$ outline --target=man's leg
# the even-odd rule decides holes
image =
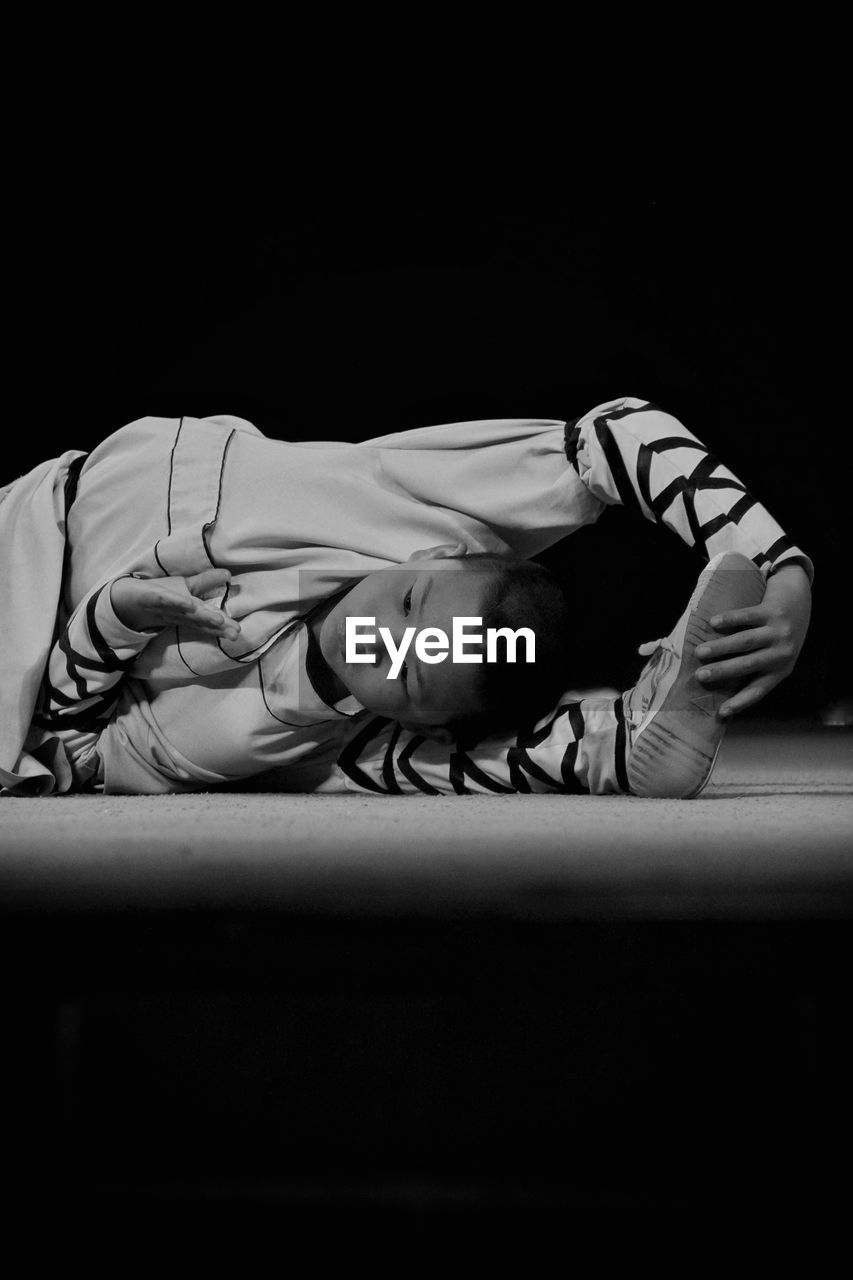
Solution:
[[[731,691],[705,689],[697,680],[696,647],[709,637],[709,619],[714,613],[754,605],[764,596],[764,576],[754,563],[736,553],[722,553],[703,571],[690,602],[670,635],[648,647],[655,650],[634,687],[617,697],[581,697],[568,692],[531,733],[492,735],[468,750],[442,745],[377,716],[359,727],[339,757],[337,769],[321,790],[364,790],[394,794],[557,792],[572,794],[630,794],[652,797],[686,798],[698,794],[709,779],[725,727],[717,711]]]
[[[339,758],[336,768],[319,790],[332,792],[349,790],[391,794],[500,794],[521,793],[616,794],[628,792],[626,764],[627,729],[622,696],[582,698],[568,691],[535,732],[494,734],[467,750],[443,744],[404,729],[398,724],[378,716],[359,726]]]

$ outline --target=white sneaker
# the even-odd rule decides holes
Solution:
[[[688,606],[674,630],[665,638],[640,647],[641,655],[652,654],[636,685],[622,696],[628,735],[627,774],[631,792],[641,797],[694,798],[708,783],[727,724],[718,714],[719,708],[737,689],[733,686],[706,688],[695,676],[701,665],[694,652],[701,644],[721,637],[710,625],[710,618],[722,612],[754,606],[762,601],[766,585],[763,574],[749,558],[736,552],[723,552],[712,559],[700,576]]]

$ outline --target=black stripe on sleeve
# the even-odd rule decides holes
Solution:
[[[729,516],[725,513],[717,516],[701,525],[699,530],[701,538],[705,545],[707,552],[707,544],[710,539],[722,529],[731,523]]]
[[[679,476],[672,480],[651,502],[652,508],[658,521],[662,521],[666,512],[680,493],[697,488],[693,480],[695,471],[688,476]],[[708,477],[702,482],[701,487],[703,491],[717,489],[742,490],[743,486],[738,482],[722,477]]]
[[[580,418],[576,418],[566,422],[564,429],[564,446],[567,459],[570,464],[577,470],[577,453],[580,436]]]
[[[720,464],[718,460],[710,453],[706,453],[693,470],[690,477],[692,483],[698,487],[702,487],[705,481],[711,479],[715,470]]]
[[[49,704],[64,707],[74,707],[78,705],[80,698],[70,697],[52,684],[49,678],[49,674],[45,673],[42,683],[42,687],[45,698]]]
[[[77,713],[60,713],[47,716],[43,715],[34,718],[34,722],[40,727],[50,730],[74,729],[80,733],[96,729],[103,729],[108,720],[110,711],[121,693],[121,686],[115,686],[100,697],[97,705],[85,709]]]
[[[737,525],[744,515],[753,507],[757,505],[757,500],[750,494],[744,491],[743,495],[734,503],[728,513],[728,520]]]
[[[774,574],[783,568],[794,565],[799,565],[806,573],[809,577],[810,564],[804,555],[796,555],[785,559],[782,563],[769,570],[768,578],[774,576]]]
[[[651,411],[663,412],[657,405],[652,402],[646,402],[637,406],[624,406],[620,409],[608,411],[607,416],[609,420],[615,420],[639,413]]]
[[[702,547],[703,545],[698,516],[695,509],[696,488],[691,484],[683,490],[683,505],[692,537],[694,547]]]
[[[767,549],[765,555],[766,559],[773,563],[781,554],[795,545],[790,537],[783,535]]]
[[[681,448],[690,448],[699,451],[704,454],[707,450],[701,442],[695,439],[677,436],[663,437],[646,442],[646,447],[656,453],[662,453]]]
[[[85,662],[84,656],[76,653],[70,645],[67,635],[67,631],[63,631],[58,638],[57,643],[60,650],[64,655],[66,660],[66,668],[69,679],[74,685],[77,691],[78,700],[83,700],[91,696],[85,681],[77,666],[77,662]]]
[[[125,670],[132,665],[135,655],[128,660],[121,660],[117,658],[112,648],[108,645],[98,627],[95,617],[95,610],[97,602],[103,591],[108,589],[108,583],[87,601],[86,612],[87,626],[92,643],[101,660],[101,668],[104,672]]]
[[[654,515],[654,507],[652,503],[650,477],[653,453],[645,444],[641,444],[638,455],[637,464],[637,483],[643,500],[650,512]]]
[[[623,506],[633,509],[642,515],[642,508],[629,478],[625,462],[610,429],[606,416],[595,420],[594,425],[597,438],[602,449]]]

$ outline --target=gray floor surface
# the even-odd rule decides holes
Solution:
[[[853,734],[848,730],[751,725],[728,732],[709,788],[695,801],[663,801],[621,797],[511,796],[389,797],[357,794],[336,796],[216,793],[159,797],[77,796],[0,802],[0,909],[260,907],[296,913],[532,918],[594,918],[841,917],[853,914]]]

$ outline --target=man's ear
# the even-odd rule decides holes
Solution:
[[[403,729],[415,734],[423,736],[447,745],[452,744],[455,740],[455,733],[446,726],[440,725],[431,726],[406,722],[400,722]]]
[[[469,552],[465,542],[460,542],[440,544],[434,547],[417,550],[409,556],[407,562],[423,559],[437,559],[464,556]]]

